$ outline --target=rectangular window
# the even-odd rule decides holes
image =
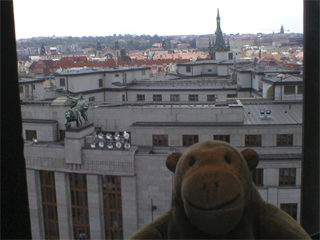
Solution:
[[[290,95],[295,94],[295,86],[284,86],[284,94],[286,95]]]
[[[90,102],[94,102],[95,100],[95,96],[91,97],[89,97],[88,100]]]
[[[115,73],[115,77],[119,77],[119,76],[118,72],[116,75]]]
[[[186,146],[190,146],[195,143],[198,143],[199,139],[198,135],[183,135],[182,138],[183,142],[183,146],[188,147]]]
[[[36,85],[32,85],[32,89],[35,90],[36,90]]]
[[[103,205],[104,213],[104,223],[105,235],[106,239],[123,239],[123,225],[122,208],[121,185],[121,178],[118,176],[108,176],[104,175],[102,178]]]
[[[218,140],[223,141],[230,143],[230,135],[214,135],[214,140]]]
[[[70,173],[70,183],[72,211],[73,223],[73,227],[74,239],[90,239],[90,226],[89,221],[88,204],[87,189],[86,174]]]
[[[277,146],[293,146],[293,134],[277,134]]]
[[[52,171],[40,171],[41,194],[42,203],[43,211],[43,217],[45,234],[45,238],[48,239],[59,239],[59,233],[58,218],[57,205],[56,196],[55,179],[54,172]]]
[[[142,75],[145,75],[146,73],[146,71],[144,70],[142,70]]]
[[[122,97],[122,101],[126,101],[126,95],[123,94]]]
[[[297,93],[298,94],[303,94],[303,86],[298,86]]]
[[[188,100],[191,101],[198,101],[198,95],[194,94],[190,94],[189,96],[188,94]]]
[[[191,72],[191,67],[190,66],[186,66],[186,72]]]
[[[296,203],[286,203],[282,204],[281,202],[280,207],[280,209],[286,212],[293,218],[296,220],[297,220],[297,210],[298,204]]]
[[[22,93],[24,92],[23,89],[24,91],[23,86],[19,86],[19,92]]]
[[[180,95],[172,94],[170,96],[170,101],[180,101]]]
[[[145,101],[145,95],[139,94],[137,96],[137,101]]]
[[[208,72],[212,72],[212,69],[208,69]]]
[[[233,53],[228,53],[228,58],[229,60],[233,60]]]
[[[153,101],[162,101],[162,95],[153,95]]]
[[[227,94],[227,98],[236,98],[238,96],[235,94]]]
[[[207,95],[207,101],[214,102],[216,101],[217,97],[217,95],[213,95],[215,94],[211,95]]]
[[[263,186],[263,169],[255,169],[252,171],[252,175],[253,183],[257,186]]]
[[[62,141],[65,139],[65,130],[59,130],[59,140]]]
[[[103,79],[99,79],[99,87],[103,87]]]
[[[33,140],[33,138],[37,139],[37,134],[36,130],[25,130],[26,136],[26,140]]]
[[[60,78],[59,81],[61,87],[63,86],[67,86],[65,84],[65,78]]]
[[[261,135],[245,135],[245,145],[246,147],[261,146]]]
[[[279,171],[279,185],[284,186],[295,186],[296,184],[296,169],[294,168],[280,168]]]
[[[168,135],[152,135],[153,146],[168,146]]]

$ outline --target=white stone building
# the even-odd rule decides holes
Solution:
[[[47,97],[46,93],[47,91],[54,88],[54,85],[55,81],[51,79],[47,78],[32,78],[34,79],[26,78],[22,78],[19,82],[19,95],[21,100],[43,100]]]
[[[55,237],[62,239],[94,239],[127,238],[138,229],[155,219],[171,207],[172,173],[165,167],[165,161],[168,154],[175,151],[184,151],[190,144],[200,141],[216,139],[227,141],[241,149],[254,148],[260,154],[260,162],[254,174],[254,179],[263,198],[267,201],[287,211],[298,220],[300,207],[301,165],[302,103],[231,100],[226,102],[188,104],[190,103],[126,103],[97,105],[90,107],[88,112],[90,124],[77,128],[65,129],[64,123],[65,119],[64,114],[69,106],[37,102],[21,105],[22,112],[29,201],[33,238],[40,239]],[[94,132],[117,134],[126,131],[130,133],[131,149],[109,149],[105,146],[92,148],[87,140]]]

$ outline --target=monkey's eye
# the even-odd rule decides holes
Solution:
[[[196,161],[195,157],[191,156],[189,163],[190,166],[193,166],[194,165]]]
[[[230,164],[232,163],[232,160],[227,156],[224,157],[224,158],[227,163]]]

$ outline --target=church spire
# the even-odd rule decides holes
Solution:
[[[220,32],[221,30],[220,25],[220,21],[219,8],[217,10],[217,15],[216,19],[217,25],[217,32],[219,28]]]
[[[217,19],[216,17],[217,24],[217,28],[215,34],[215,46],[219,47],[218,48],[218,51],[224,51],[225,43],[223,36],[223,35],[220,24],[220,20],[219,9],[217,11]]]
[[[217,9],[217,13],[216,22],[217,26],[215,34],[215,38],[213,41],[212,46],[210,43],[209,46],[209,52],[211,56],[211,59],[213,59],[214,53],[217,52],[228,52],[230,49],[229,40],[227,44],[225,42],[221,28],[220,23],[220,17],[219,8]]]

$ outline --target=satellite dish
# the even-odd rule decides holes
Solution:
[[[129,143],[125,143],[124,146],[125,149],[130,149],[131,145]]]
[[[128,140],[130,138],[130,134],[126,132],[124,132],[124,138]]]
[[[99,143],[99,147],[102,148],[103,148],[105,144],[104,145],[104,141],[100,141]]]
[[[120,135],[119,134],[115,136],[115,140],[117,141],[120,140]]]
[[[33,143],[38,143],[38,140],[35,138],[32,139]]]
[[[110,140],[112,139],[112,135],[109,133],[107,133],[106,136],[107,139]]]
[[[105,136],[101,133],[99,133],[98,136],[99,139],[103,139],[104,137]]]
[[[90,144],[91,148],[96,148],[96,147],[95,143],[92,143]]]
[[[116,145],[117,148],[121,148],[122,146],[123,145],[119,142],[117,142]]]
[[[108,145],[107,143],[107,148],[110,149],[114,148],[113,147],[113,146],[110,142]]]

